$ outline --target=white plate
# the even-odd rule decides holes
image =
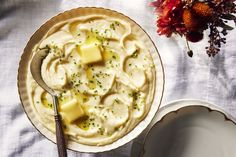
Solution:
[[[153,103],[147,115],[134,129],[118,140],[110,144],[102,146],[90,146],[78,143],[74,141],[70,140],[68,141],[67,148],[75,151],[84,152],[92,152],[92,153],[108,151],[114,149],[123,145],[134,139],[136,137],[149,125],[154,116],[158,110],[162,99],[164,88],[164,72],[162,62],[159,54],[153,42],[144,30],[134,21],[128,17],[122,14],[112,10],[102,8],[88,7],[78,8],[67,11],[56,16],[51,19],[41,26],[32,36],[30,40],[27,44],[22,55],[21,60],[19,65],[18,76],[18,88],[21,101],[25,112],[31,122],[38,131],[51,141],[55,143],[56,139],[54,133],[49,130],[43,125],[41,123],[37,117],[31,104],[29,97],[27,93],[26,82],[27,81],[26,76],[29,65],[29,61],[32,55],[32,49],[42,38],[48,31],[51,27],[60,22],[74,18],[80,16],[98,15],[100,14],[115,18],[119,18],[126,21],[130,23],[132,28],[139,36],[140,40],[144,41],[146,45],[150,50],[155,65],[156,71],[156,77],[155,96]]]
[[[136,157],[140,156],[145,157],[231,157],[236,156],[236,128],[235,119],[231,116],[226,113],[221,109],[209,103],[195,100],[183,100],[181,101],[174,102],[160,109],[160,110],[155,118],[155,122],[156,122],[146,136],[144,141],[142,136],[134,141],[132,148],[132,157]]]

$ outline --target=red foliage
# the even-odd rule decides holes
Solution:
[[[171,33],[177,33],[181,35],[185,33],[187,30],[182,20],[183,6],[183,4],[181,0],[157,0],[153,2],[150,5],[156,8],[156,12],[159,16],[157,20],[157,24],[158,30],[157,29],[158,34],[163,35],[167,35],[165,36],[169,37],[173,34]]]

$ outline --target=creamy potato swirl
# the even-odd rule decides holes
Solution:
[[[41,49],[48,49],[48,54],[44,60],[41,69],[43,79],[47,85],[58,92],[59,100],[59,106],[75,98],[84,111],[84,115],[76,120],[70,123],[65,120],[65,115],[61,113],[65,127],[65,133],[69,135],[71,139],[80,143],[88,145],[103,145],[111,143],[123,136],[133,129],[146,115],[150,108],[154,96],[155,78],[155,67],[148,48],[143,41],[139,40],[138,36],[131,27],[131,24],[122,19],[115,19],[105,16],[94,16],[96,15],[69,20],[54,26],[34,48],[32,53],[36,53]],[[27,86],[31,103],[33,105],[36,114],[42,124],[53,132],[55,132],[54,123],[52,99],[33,79],[28,69],[28,75]],[[94,43],[100,48],[103,60],[99,62],[90,64],[83,64],[81,57],[80,46]]]

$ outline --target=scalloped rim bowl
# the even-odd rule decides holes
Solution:
[[[150,50],[152,55],[156,70],[156,74],[155,97],[150,110],[145,118],[132,130],[124,136],[118,140],[110,144],[103,146],[91,146],[80,144],[70,140],[68,142],[67,148],[75,151],[82,152],[88,152],[92,153],[108,151],[119,147],[129,142],[138,136],[150,123],[154,116],[158,110],[163,96],[164,88],[164,71],[162,63],[161,58],[153,42],[146,32],[134,21],[128,17],[118,12],[111,10],[102,8],[88,7],[83,7],[70,10],[60,14],[54,17],[41,26],[32,36],[26,46],[22,55],[18,71],[18,89],[23,108],[26,114],[33,125],[41,134],[51,141],[55,143],[55,134],[50,131],[43,126],[39,121],[35,115],[29,100],[28,93],[27,95],[26,80],[27,68],[29,64],[29,60],[32,54],[32,49],[36,43],[40,41],[44,35],[51,27],[59,22],[67,20],[76,17],[81,16],[85,16],[93,14],[99,15],[97,14],[107,15],[111,17],[120,18],[123,20],[128,21],[131,25],[132,29],[137,32],[139,36],[145,43]]]
[[[162,107],[155,118],[154,122],[155,122],[151,128],[147,133],[142,147],[142,151],[139,155],[143,157],[173,157],[171,156],[180,157],[200,157],[232,157],[233,154],[236,154],[236,149],[234,148],[236,144],[236,121],[234,118],[218,107],[212,104],[205,102],[197,100],[182,100],[173,102],[166,106]],[[137,150],[137,146],[133,145],[132,151]],[[135,157],[138,155],[136,153]]]

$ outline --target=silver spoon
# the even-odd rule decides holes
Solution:
[[[41,67],[43,59],[47,56],[48,52],[48,49],[46,48],[38,51],[34,56],[31,62],[30,67],[31,73],[35,81],[45,90],[51,95],[53,99],[54,109],[55,125],[56,123],[55,129],[56,127],[56,137],[58,152],[59,157],[67,157],[67,155],[65,139],[63,131],[61,118],[58,109],[58,99],[57,95],[53,89],[49,88],[43,80],[41,74]]]

